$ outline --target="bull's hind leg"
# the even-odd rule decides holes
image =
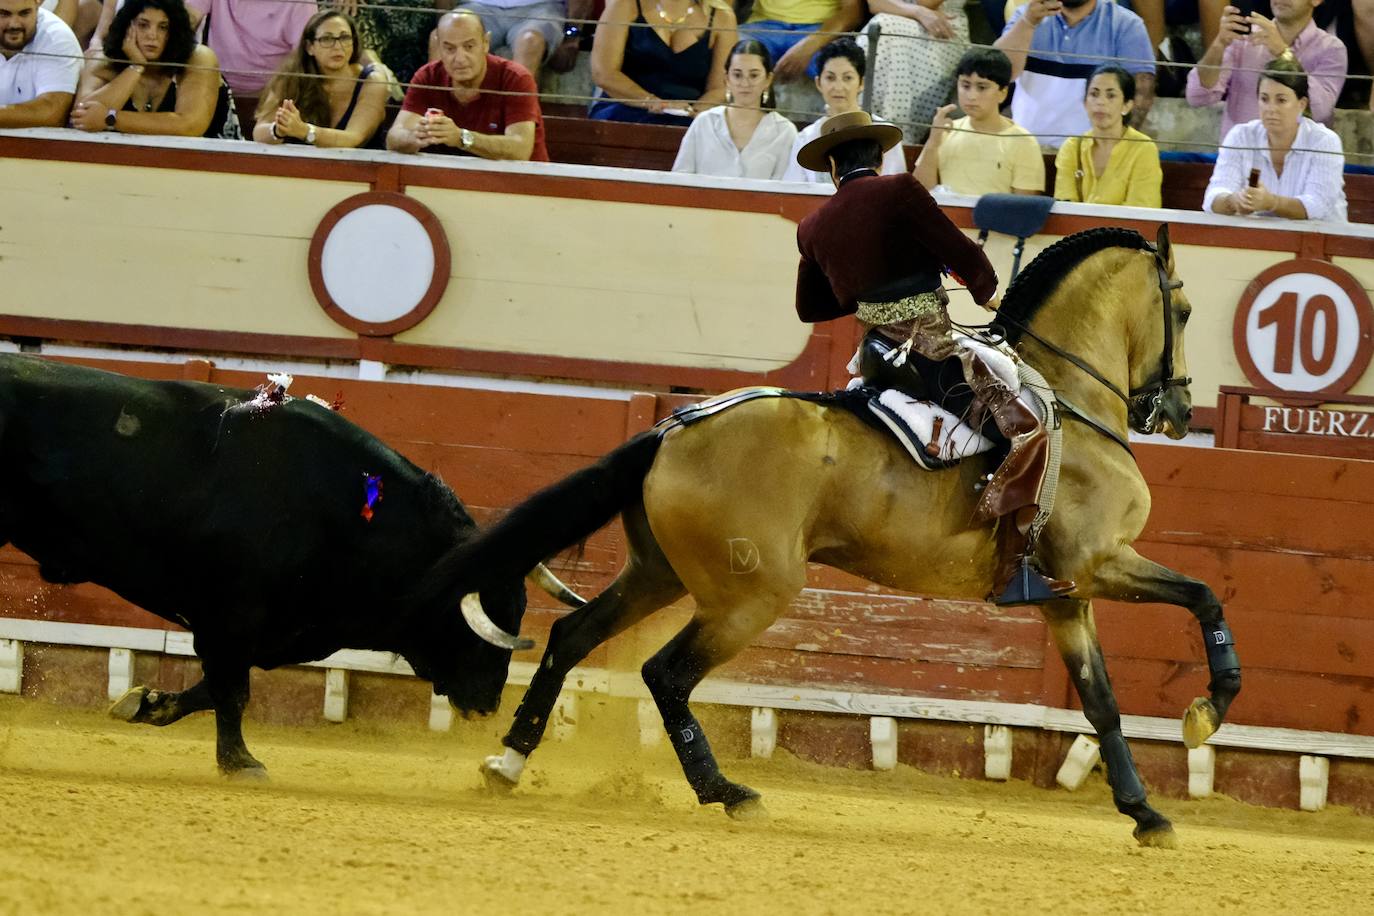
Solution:
[[[597,646],[685,594],[685,590],[650,534],[641,510],[628,510],[624,517],[630,548],[628,564],[611,586],[579,609],[555,621],[540,664],[516,712],[512,726],[503,740],[505,754],[486,758],[480,770],[489,788],[508,791],[518,782],[527,758],[541,741],[551,713],[568,672]]]
[[[699,607],[697,616],[661,650],[646,662],[642,669],[643,677],[663,719],[665,729],[689,784],[696,794],[700,804],[722,803],[731,818],[746,819],[766,816],[758,793],[747,786],[730,781],[722,774],[702,728],[688,707],[690,694],[709,671],[731,658],[747,645],[777,617],[777,607],[771,603],[766,606],[735,607],[725,614]]]
[[[1197,697],[1185,712],[1183,723],[1184,742],[1190,748],[1199,747],[1217,730],[1241,687],[1241,670],[1232,635],[1223,615],[1222,605],[1210,587],[1198,580],[1190,578],[1144,558],[1128,549],[1096,571],[1097,593],[1102,597],[1131,602],[1157,602],[1186,607],[1200,622],[1210,673],[1209,688],[1210,698]]]
[[[1134,835],[1141,845],[1173,848],[1177,842],[1171,823],[1148,804],[1146,791],[1121,730],[1120,713],[1113,693],[1093,621],[1090,603],[1086,601],[1062,600],[1044,605],[1042,609],[1054,636],[1058,649],[1079,694],[1085,715],[1097,733],[1116,808],[1136,821]]]
[[[177,721],[189,714],[211,709],[214,705],[207,681],[203,678],[196,685],[179,692],[161,691],[144,686],[132,687],[111,705],[109,713],[112,717],[126,722],[165,726]]]

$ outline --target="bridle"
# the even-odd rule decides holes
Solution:
[[[1006,322],[1013,325],[1053,353],[1076,367],[1097,381],[1123,401],[1127,408],[1129,426],[1138,432],[1149,434],[1157,431],[1164,398],[1170,388],[1185,387],[1191,383],[1191,378],[1175,376],[1173,364],[1174,329],[1171,318],[1173,309],[1172,292],[1184,286],[1181,280],[1170,279],[1164,258],[1156,246],[1146,243],[1145,248],[1154,258],[1162,306],[1163,330],[1163,348],[1158,379],[1125,393],[1095,368],[1080,357],[1038,335],[1025,324],[1011,316],[999,313],[993,324]],[[1130,452],[1129,442],[1114,430],[1059,397],[1058,401],[1065,415],[1081,422],[1114,441]]]

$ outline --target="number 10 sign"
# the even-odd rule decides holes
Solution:
[[[1348,390],[1366,372],[1374,345],[1370,327],[1374,323],[1369,296],[1351,275],[1328,262],[1312,259],[1294,259],[1270,267],[1254,279],[1247,287],[1237,307],[1234,324],[1234,348],[1244,374],[1256,387],[1335,396]]]

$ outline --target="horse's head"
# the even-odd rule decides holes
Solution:
[[[1164,433],[1175,440],[1187,434],[1192,406],[1184,343],[1184,329],[1191,312],[1191,306],[1182,290],[1182,282],[1176,278],[1174,259],[1166,225],[1161,225],[1153,251],[1152,280],[1144,290],[1147,303],[1135,322],[1128,411],[1130,426],[1140,433]]]

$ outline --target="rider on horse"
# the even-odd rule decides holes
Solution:
[[[910,350],[935,363],[957,355],[975,403],[987,411],[1011,448],[980,496],[975,517],[982,522],[1004,516],[1001,558],[994,582],[998,604],[1018,604],[1058,597],[1074,589],[1072,582],[1047,578],[1031,567],[1032,532],[1049,463],[1049,438],[1043,423],[980,352],[954,335],[939,274],[945,267],[967,286],[977,303],[995,310],[996,274],[981,248],[954,226],[912,174],[878,176],[883,153],[902,140],[898,127],[873,122],[866,112],[858,111],[829,118],[818,137],[799,150],[796,161],[807,169],[830,173],[837,189],[833,197],[801,222],[798,230],[799,264],[796,303],[800,319],[815,323],[854,313],[869,330],[860,348],[859,365],[865,382],[881,388],[899,388],[919,397],[930,397],[916,365],[904,358]],[[968,418],[976,429],[979,418]]]

